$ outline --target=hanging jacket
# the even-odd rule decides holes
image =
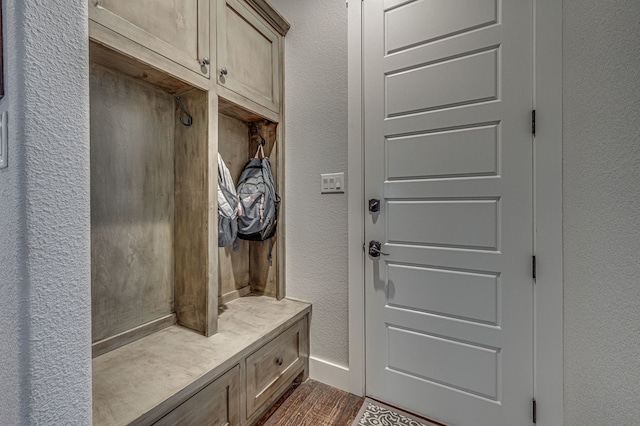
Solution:
[[[237,219],[241,212],[241,207],[236,192],[234,183],[229,171],[220,154],[218,152],[218,188],[217,192],[218,208],[218,247],[224,247],[230,245],[236,240],[238,227],[237,224]]]

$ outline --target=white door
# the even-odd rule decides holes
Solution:
[[[367,199],[381,199],[380,213],[370,213],[365,219],[367,240],[379,240],[386,255],[366,259],[366,393],[371,396],[453,426],[516,426],[532,424],[533,369],[532,184],[532,0],[365,0],[363,4],[365,155],[365,192]]]

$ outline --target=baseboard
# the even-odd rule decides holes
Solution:
[[[313,357],[310,357],[309,361],[310,377],[312,379],[326,384],[344,391],[349,392],[349,368],[335,364],[331,362]]]

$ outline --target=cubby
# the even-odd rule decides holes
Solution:
[[[283,288],[279,285],[280,279],[279,256],[280,248],[278,233],[273,239],[263,242],[238,240],[238,244],[219,249],[218,281],[219,285],[219,301],[221,305],[241,296],[249,294],[263,295],[280,298],[284,297]],[[275,182],[278,182],[279,172],[279,164],[277,152],[278,124],[246,114],[234,113],[231,108],[218,115],[218,130],[219,151],[235,182],[237,182],[247,160],[255,155],[262,138],[265,140],[264,152],[270,159]]]
[[[284,144],[281,106],[283,37],[289,25],[266,2],[259,0],[224,0],[190,3],[181,1],[153,9],[121,0],[90,1],[91,217],[92,256],[93,424],[166,424],[216,419],[215,424],[250,425],[293,383],[308,376],[308,335],[311,305],[285,298],[284,247],[284,196],[281,204],[277,232],[271,240],[258,242],[239,240],[233,247],[217,247],[217,160],[219,152],[235,181],[262,141],[272,166],[277,192],[284,195]],[[270,37],[253,52],[269,69],[267,81],[243,72],[228,81],[243,77],[242,84],[225,86],[198,62],[202,46],[213,58],[233,57],[228,48],[218,57],[216,36],[226,24],[228,3],[251,25],[232,28],[235,39],[254,40],[256,28]],[[171,22],[171,30],[180,33],[171,38],[150,21]],[[187,25],[172,20],[182,13]]]
[[[216,220],[209,208],[216,189],[208,178],[209,156],[216,152],[209,136],[209,105],[207,92],[174,82],[161,85],[138,79],[117,69],[117,61],[105,61],[100,55],[106,50],[93,42],[91,48],[90,93],[91,125],[92,299],[94,354],[99,354],[176,322],[209,336],[215,331],[216,304],[211,309],[207,306],[209,287],[218,284],[209,276],[210,262],[217,253],[209,248],[208,224]],[[181,124],[180,117],[184,115],[180,103],[192,115],[192,125],[188,127]]]

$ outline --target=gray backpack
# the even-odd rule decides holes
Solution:
[[[280,198],[276,192],[269,160],[265,155],[261,144],[255,157],[249,160],[242,172],[237,187],[237,193],[240,203],[242,212],[238,218],[238,237],[245,240],[262,241],[269,239],[275,234],[279,209]],[[261,152],[263,158],[258,157]]]

